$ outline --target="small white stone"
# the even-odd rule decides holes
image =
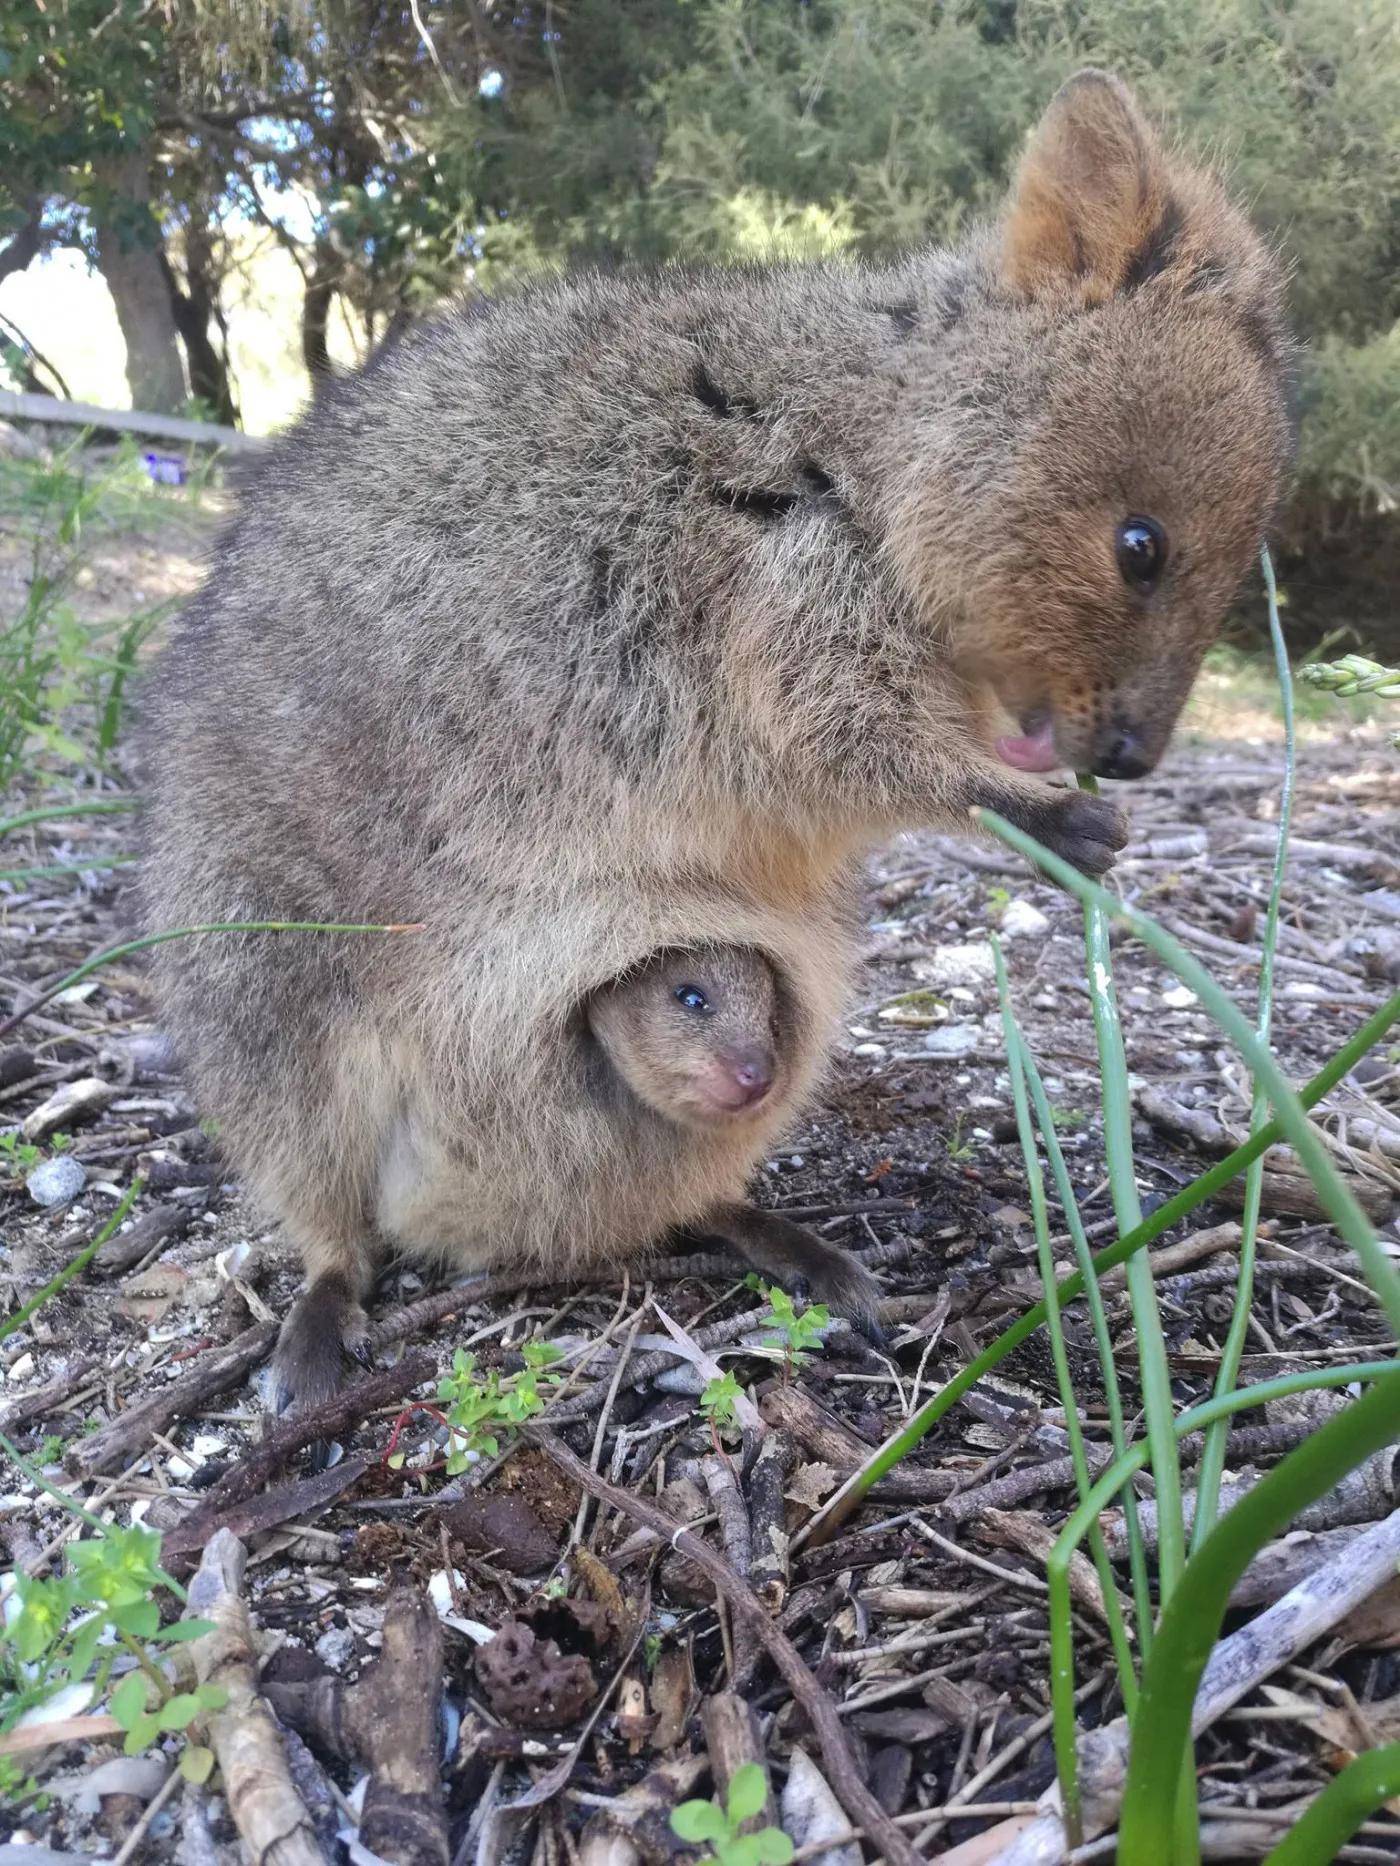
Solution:
[[[983,941],[935,946],[928,960],[917,961],[913,969],[920,981],[944,989],[960,986],[974,989],[992,984],[996,974],[990,942]]]
[[[1161,996],[1163,1004],[1170,1008],[1183,1009],[1196,1005],[1198,1001],[1197,995],[1184,985],[1176,985],[1162,992]]]
[[[1003,910],[999,924],[999,930],[1002,937],[1008,940],[1019,938],[1043,936],[1048,930],[1050,923],[1046,915],[1028,901],[1018,898],[1010,901]]]
[[[4,1377],[7,1383],[13,1382],[21,1385],[31,1377],[36,1369],[33,1354],[26,1352],[15,1361],[6,1372]]]
[[[885,1045],[875,1042],[863,1042],[853,1047],[852,1054],[857,1057],[870,1060],[880,1060],[885,1058],[888,1052]]]
[[[86,1170],[80,1162],[65,1153],[39,1163],[26,1178],[26,1188],[33,1202],[47,1208],[55,1208],[69,1203],[82,1192],[87,1182]]]
[[[930,1032],[925,1037],[923,1047],[925,1054],[949,1060],[959,1060],[973,1053],[977,1049],[978,1037],[977,1029],[971,1025],[949,1025]]]

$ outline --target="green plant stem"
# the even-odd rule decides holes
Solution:
[[[1140,1253],[1128,1260],[1126,1277],[1137,1342],[1145,1424],[1158,1505],[1158,1566],[1160,1598],[1168,1598],[1186,1558],[1180,1478],[1172,1426],[1175,1412],[1169,1366],[1150,1261]],[[1132,1105],[1105,913],[1099,903],[1084,899],[1085,948],[1090,1000],[1102,1077],[1105,1156],[1111,1197],[1121,1234],[1141,1226],[1142,1212],[1136,1181],[1132,1133]],[[1080,787],[1097,794],[1097,783],[1081,776]],[[1151,1641],[1144,1637],[1144,1656]]]
[[[1125,923],[1197,995],[1206,1011],[1233,1041],[1257,1077],[1261,1079],[1285,1137],[1294,1148],[1331,1221],[1355,1252],[1393,1332],[1400,1335],[1400,1275],[1392,1268],[1365,1215],[1333,1163],[1326,1148],[1268,1050],[1233,1001],[1204,968],[1178,941],[1143,915],[1127,907],[997,814],[979,809],[976,819],[1008,845],[1025,855],[1084,902]]]
[[[1158,1510],[1158,1600],[1167,1602],[1185,1564],[1185,1537],[1170,1369],[1152,1268],[1145,1254],[1138,1253],[1126,1265],[1126,1279],[1136,1338],[1144,1420]],[[1087,980],[1101,1074],[1105,1156],[1111,1199],[1120,1232],[1130,1231],[1142,1223],[1132,1135],[1132,1101],[1105,914],[1097,902],[1083,902]],[[1193,1799],[1185,1799],[1176,1812],[1172,1841],[1173,1866],[1191,1866],[1198,1857],[1198,1820]],[[1151,1648],[1152,1624],[1150,1612],[1139,1611],[1139,1639],[1145,1664]],[[1072,1668],[1059,1702],[1074,1706]],[[1080,776],[1079,787],[1097,795],[1098,786],[1092,777]],[[1067,1615],[1061,1630],[1061,1656],[1072,1627]],[[1194,1775],[1182,1774],[1183,1786],[1194,1785]],[[1126,1507],[1136,1515],[1136,1498],[1127,1498]]]
[[[1092,1486],[1078,1404],[1070,1370],[1057,1295],[1044,1184],[1026,1089],[1024,1057],[1026,1047],[1012,1012],[1009,984],[1000,940],[991,937],[1016,1124],[1024,1161],[1042,1284],[1046,1293],[1048,1331],[1055,1374],[1066,1425],[1077,1490],[1082,1498]],[[1136,1699],[1136,1676],[1114,1576],[1098,1523],[1089,1531],[1090,1548],[1104,1604],[1104,1610],[1125,1702],[1130,1711]],[[1056,1657],[1072,1647],[1073,1627],[1068,1613],[1057,1626],[1052,1620],[1052,1675],[1053,1743],[1062,1772],[1074,1766],[1077,1726],[1071,1663],[1068,1697],[1060,1691]],[[1076,1845],[1082,1836],[1070,1834]]]
[[[135,1660],[140,1669],[157,1687],[159,1704],[164,1705],[174,1693],[170,1682],[152,1661],[143,1645],[127,1632],[117,1629],[117,1636]]]
[[[0,1323],[0,1342],[22,1327],[36,1311],[60,1292],[65,1286],[82,1272],[124,1219],[145,1183],[138,1177],[133,1182],[117,1207],[91,1241],[40,1290],[19,1309]]]
[[[1267,908],[1260,969],[1257,1026],[1260,1043],[1269,1044],[1273,1006],[1274,967],[1281,900],[1286,868],[1295,778],[1295,737],[1290,670],[1278,612],[1276,585],[1271,558],[1266,546],[1260,555],[1267,594],[1270,629],[1285,737],[1284,766],[1272,882]],[[1262,1204],[1264,1164],[1259,1158],[1246,1171],[1239,1255],[1239,1277],[1233,1312],[1222,1351],[1215,1392],[1224,1394],[1235,1387],[1247,1338],[1253,1301],[1258,1223]],[[1225,1462],[1226,1428],[1222,1423],[1207,1434],[1198,1473],[1191,1547],[1198,1548],[1215,1523]],[[1268,1099],[1262,1081],[1254,1077],[1250,1125],[1252,1133],[1264,1123]]]
[[[36,1489],[46,1494],[69,1513],[89,1526],[99,1535],[106,1534],[107,1525],[98,1517],[86,1509],[74,1498],[51,1482],[39,1468],[19,1450],[5,1434],[0,1433],[0,1451]]]
[[[1317,1795],[1283,1841],[1269,1853],[1262,1866],[1330,1866],[1364,1821],[1400,1792],[1400,1742],[1361,1753]]]
[[[1243,1410],[1252,1409],[1299,1392],[1334,1388],[1365,1380],[1391,1380],[1392,1399],[1397,1398],[1397,1365],[1391,1360],[1289,1374],[1217,1396],[1183,1412],[1173,1424],[1177,1440]],[[1070,1604],[1069,1573],[1072,1556],[1117,1492],[1148,1464],[1149,1448],[1145,1442],[1133,1446],[1102,1473],[1063,1524],[1046,1563],[1052,1629],[1058,1616],[1068,1613]],[[1059,1778],[1067,1828],[1082,1824],[1076,1761],[1067,1771],[1061,1767]],[[1172,1795],[1184,1753],[1184,1736],[1172,1764]],[[1159,1664],[1156,1645],[1145,1665],[1144,1675]],[[1151,1856],[1151,1866],[1160,1866],[1161,1827],[1157,1834],[1158,1853]],[[1200,1557],[1194,1554],[1183,1573],[1195,1568]],[[1136,1716],[1143,1716],[1143,1698],[1140,1693]],[[1206,1643],[1207,1655],[1214,1639],[1213,1633]],[[1066,1660],[1072,1672],[1072,1647]],[[1225,1588],[1227,1597],[1236,1575]]]
[[[217,933],[281,933],[396,934],[423,930],[421,923],[386,924],[289,922],[285,921],[246,921],[242,922],[201,924],[166,930],[107,949],[95,955],[66,975],[0,1024],[0,1039],[7,1035],[37,1010],[102,967],[117,960],[172,940]]]
[[[1153,1653],[1144,1665],[1140,1700],[1133,1724],[1117,1856],[1120,1866],[1155,1866],[1160,1859],[1160,1840],[1176,1804],[1182,1757],[1188,1745],[1196,1688],[1219,1632],[1231,1591],[1255,1553],[1364,1459],[1392,1442],[1400,1430],[1400,1368],[1392,1364],[1367,1393],[1331,1418],[1246,1492],[1197,1549],[1160,1619]],[[1252,1389],[1225,1398],[1248,1398]]]
[[[1123,1456],[1129,1446],[1110,1330],[1091,1251],[1054,1123],[1048,1096],[1033,1056],[1022,1040],[1021,1053],[1037,1120],[1065,1218],[1091,1319],[1108,1414],[1110,1441],[1115,1459]],[[1137,1625],[1146,1629],[1139,1638],[1139,1651],[1145,1651],[1149,1642],[1151,1614],[1148,1566],[1135,1495],[1130,1487],[1121,1494]]]
[[[141,800],[136,798],[95,799],[90,802],[35,808],[0,822],[0,838],[29,825],[70,817],[133,812],[141,807]]]
[[[0,871],[0,884],[18,884],[37,880],[60,879],[87,873],[104,872],[135,863],[139,858],[131,853],[85,861]]]
[[[917,1410],[839,1494],[809,1539],[814,1547],[824,1544],[872,1487],[912,1451],[966,1393],[1035,1332],[1047,1318],[1044,1300],[1033,1305]],[[1093,1256],[1094,1277],[1101,1277],[1181,1221],[1285,1136],[1282,1122],[1276,1118],[1149,1215],[1134,1230]],[[1311,1108],[1334,1088],[1400,1020],[1400,995],[1398,991],[1379,1008],[1297,1093],[1301,1108]],[[1084,1292],[1085,1276],[1078,1269],[1057,1284],[1059,1299],[1066,1303]]]

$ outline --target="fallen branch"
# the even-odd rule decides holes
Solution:
[[[278,1331],[275,1323],[260,1323],[244,1331],[227,1345],[201,1353],[188,1374],[137,1401],[92,1435],[72,1442],[64,1461],[75,1476],[90,1477],[119,1468],[148,1448],[153,1437],[239,1383],[270,1352]]]
[[[395,1404],[419,1385],[435,1376],[437,1360],[424,1349],[409,1353],[393,1367],[380,1370],[338,1390],[326,1400],[281,1419],[245,1457],[232,1467],[172,1535],[177,1545],[192,1546],[191,1537],[209,1534],[233,1507],[256,1495],[296,1453],[309,1444],[346,1432],[379,1408]]]
[[[320,1512],[357,1481],[376,1460],[375,1454],[363,1453],[343,1459],[334,1466],[247,1500],[212,1509],[207,1501],[198,1506],[163,1536],[162,1562],[177,1577],[203,1547],[216,1528],[226,1528],[246,1542],[252,1536]]]
[[[834,1704],[785,1634],[771,1621],[760,1602],[720,1556],[701,1537],[679,1525],[651,1501],[607,1482],[551,1433],[539,1428],[527,1428],[527,1435],[563,1472],[623,1516],[653,1531],[704,1571],[726,1603],[736,1627],[762,1642],[817,1735],[827,1776],[853,1824],[866,1830],[893,1866],[917,1866],[917,1854],[867,1787]]]
[[[325,1866],[325,1857],[316,1839],[312,1820],[293,1785],[277,1724],[267,1703],[256,1689],[257,1659],[248,1612],[241,1593],[247,1551],[231,1532],[220,1530],[211,1538],[190,1588],[189,1615],[214,1621],[214,1629],[191,1643],[191,1655],[200,1681],[221,1686],[228,1694],[224,1708],[208,1715],[208,1731],[220,1766],[227,1806],[250,1858],[261,1866]]]
[[[1400,1556],[1400,1513],[1399,1509],[1359,1537],[1246,1626],[1217,1644],[1201,1678],[1192,1715],[1192,1735],[1197,1736],[1274,1672],[1335,1625],[1392,1576]],[[1079,1746],[1085,1837],[1090,1839],[1114,1826],[1121,1806],[1131,1736],[1126,1717],[1084,1735]],[[1028,1823],[1012,1823],[1002,1830],[1002,1848],[976,1855],[993,1866],[1060,1866],[1067,1849],[1057,1786],[1041,1797],[1040,1812]],[[958,1847],[938,1856],[939,1866],[968,1866],[971,1856]]]

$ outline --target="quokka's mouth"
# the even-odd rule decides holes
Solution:
[[[1023,719],[1023,727],[1027,728],[1021,736],[1002,736],[995,740],[995,751],[1002,761],[1012,768],[1028,772],[1041,773],[1056,770],[1064,763],[1055,750],[1053,718],[1038,708],[1035,713]]]

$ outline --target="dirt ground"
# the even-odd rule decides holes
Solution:
[[[993,848],[912,833],[880,852],[869,868],[867,961],[823,1098],[760,1173],[754,1196],[865,1255],[884,1289],[885,1353],[842,1328],[796,1373],[760,1345],[756,1297],[714,1256],[689,1275],[663,1256],[619,1285],[462,1291],[439,1300],[410,1266],[389,1274],[375,1300],[377,1387],[334,1429],[330,1469],[316,1476],[298,1449],[241,1496],[238,1481],[266,1426],[258,1376],[298,1278],[286,1247],[246,1206],[158,1034],[139,959],[114,965],[32,1016],[0,1049],[0,1133],[20,1124],[45,1156],[56,1127],[85,1181],[76,1199],[46,1212],[26,1189],[26,1168],[0,1159],[0,1270],[13,1308],[92,1237],[138,1174],[141,1199],[87,1274],[0,1346],[0,1428],[91,1508],[158,1526],[194,1560],[221,1520],[250,1548],[245,1589],[266,1685],[288,1725],[295,1773],[326,1859],[344,1857],[370,1763],[324,1706],[349,1682],[393,1730],[412,1721],[388,1668],[403,1643],[385,1602],[427,1588],[443,1642],[442,1789],[448,1851],[394,1857],[553,1861],[667,1858],[666,1808],[709,1784],[698,1760],[728,1753],[703,1700],[729,1689],[748,1699],[777,1793],[806,1779],[799,1748],[832,1773],[811,1713],[693,1563],[586,1496],[546,1453],[520,1439],[449,1481],[434,1419],[393,1390],[392,1368],[445,1368],[459,1345],[506,1373],[533,1332],[564,1350],[552,1411],[560,1439],[623,1491],[695,1520],[717,1512],[711,1545],[739,1561],[734,1482],[758,1436],[721,1458],[694,1408],[703,1374],[669,1343],[665,1316],[742,1378],[785,1456],[781,1528],[796,1535],[860,1457],[1036,1299],[1040,1288],[986,934],[1002,929],[1017,1011],[1043,1072],[1091,1239],[1112,1240],[1080,924],[1074,904]],[[982,1382],[828,1544],[805,1543],[766,1595],[880,1805],[928,1858],[1022,1817],[1052,1780],[1043,1548],[1074,1499],[1053,1371],[1042,1331]],[[1386,997],[1400,975],[1400,760],[1374,728],[1305,738],[1278,975],[1275,1051],[1290,1079],[1304,1081]],[[1222,721],[1218,694],[1208,739],[1188,733],[1161,772],[1131,790],[1134,841],[1116,870],[1121,893],[1181,934],[1250,1013],[1279,789],[1279,742],[1263,710]],[[1258,1859],[1350,1751],[1400,1728],[1400,1593],[1392,1588],[1328,1633],[1200,1739],[1197,1762],[1208,1858]],[[1249,1080],[1192,997],[1141,947],[1123,941],[1114,956],[1136,1104],[1139,1193],[1150,1211],[1247,1131]],[[1266,1180],[1264,1239],[1243,1378],[1390,1353],[1386,1323],[1308,1189],[1277,1155]],[[151,1813],[175,1754],[85,1796],[82,1781],[120,1750],[102,1735],[27,1759],[53,1785],[49,1808],[0,1819],[0,1838],[100,1857],[153,1861],[240,1858],[226,1793],[176,1789]],[[1208,1396],[1233,1308],[1237,1197],[1222,1197],[1162,1239],[1157,1282],[1178,1401]],[[0,889],[0,1004],[19,1002],[120,935],[130,910],[118,881],[92,872],[78,882]],[[1324,1104],[1335,1153],[1393,1253],[1400,1178],[1400,1047],[1383,1045]],[[128,817],[60,822],[10,837],[5,867],[77,861],[128,847]],[[1099,1603],[1076,1596],[1081,1720],[1092,1727],[1121,1711]],[[1395,1506],[1387,1468],[1363,1501],[1326,1505],[1288,1549],[1302,1567]],[[0,1532],[21,1564],[65,1527],[57,1507],[14,1477],[0,1500]],[[1263,1468],[1298,1440],[1300,1411],[1276,1407],[1232,1440],[1231,1476]],[[1090,1446],[1107,1440],[1089,1324],[1078,1305],[1066,1323]],[[1108,1300],[1128,1408],[1137,1405],[1132,1327],[1121,1286]],[[1343,1858],[1400,1858],[1400,1822],[1381,1814]],[[416,1683],[430,1677],[436,1629],[418,1627]],[[1274,1597],[1264,1575],[1229,1624]],[[203,1369],[209,1389],[192,1404],[177,1397]],[[627,1821],[633,1853],[603,1851]],[[1056,1204],[1057,1256],[1070,1261]]]

